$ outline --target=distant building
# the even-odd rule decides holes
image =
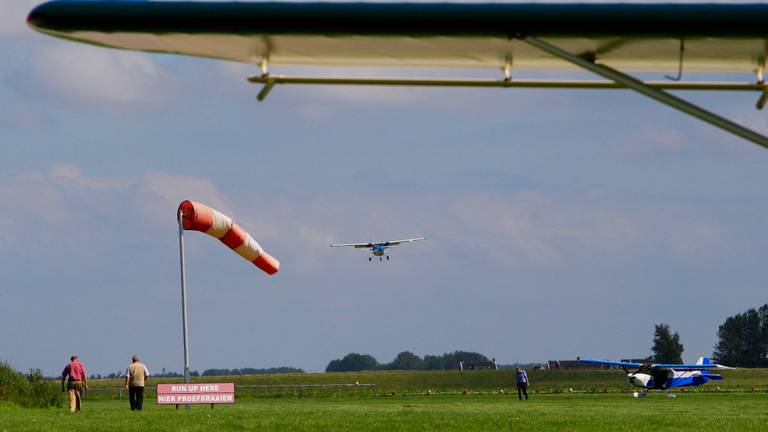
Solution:
[[[495,358],[489,361],[459,361],[459,368],[461,371],[468,370],[498,370]]]

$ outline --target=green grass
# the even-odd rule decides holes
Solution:
[[[538,431],[692,431],[701,432],[754,431],[765,430],[768,423],[768,393],[685,393],[673,399],[655,393],[643,399],[632,398],[627,394],[567,394],[534,396],[527,402],[519,402],[515,396],[453,396],[383,397],[360,399],[245,399],[232,406],[218,406],[212,410],[206,405],[195,406],[190,412],[167,406],[159,407],[149,400],[142,413],[129,412],[127,401],[84,401],[82,414],[71,414],[65,409],[35,409],[0,406],[0,431],[44,431],[59,430],[96,431],[150,430],[165,431],[225,431],[232,430],[319,431],[351,430],[360,431],[507,431],[511,430]]]
[[[194,377],[193,382],[235,382],[238,386],[259,385],[343,384],[354,383],[376,384],[378,393],[396,393],[423,392],[429,389],[436,391],[497,391],[503,388],[507,389],[514,387],[515,379],[514,371],[480,371],[470,372],[448,371],[387,371],[332,373],[278,374],[218,377]],[[571,388],[578,392],[627,392],[627,377],[621,370],[543,370],[528,372],[534,389],[542,393],[553,393],[566,392]],[[739,369],[723,372],[725,380],[697,388],[696,391],[715,391],[718,386],[724,390],[753,390],[768,391],[768,369]],[[90,380],[93,389],[122,387],[123,380],[106,380]],[[174,379],[151,379],[150,386],[164,382],[182,382],[178,377]]]

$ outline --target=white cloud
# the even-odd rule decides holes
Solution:
[[[455,193],[432,196],[429,201],[401,196],[379,197],[374,201],[360,197],[338,196],[310,202],[279,196],[231,196],[205,177],[180,175],[156,171],[133,178],[103,178],[84,175],[77,165],[61,162],[44,173],[28,173],[8,178],[0,184],[0,248],[12,247],[37,229],[30,224],[60,225],[70,220],[66,234],[74,248],[85,234],[78,236],[77,230],[88,231],[96,218],[137,218],[151,230],[173,224],[176,207],[184,198],[200,201],[230,215],[269,250],[277,246],[284,252],[289,250],[295,268],[308,269],[324,268],[328,256],[327,244],[336,241],[365,241],[375,225],[377,239],[426,234],[431,244],[419,246],[425,256],[457,257],[468,252],[501,265],[536,266],[542,268],[565,265],[572,257],[592,256],[604,261],[622,255],[661,251],[669,258],[706,257],[725,247],[736,250],[725,228],[701,212],[683,205],[655,203],[637,208],[625,208],[611,200],[590,198],[562,199],[541,192],[521,191],[510,193]]]
[[[127,188],[132,182],[128,180],[93,177],[89,177],[83,176],[81,170],[77,166],[67,163],[60,163],[49,169],[48,175],[54,184],[64,186],[73,187],[77,189],[102,191],[107,190],[121,190]]]
[[[119,51],[68,42],[56,42],[35,51],[32,66],[37,81],[42,85],[50,88],[65,97],[93,102],[132,104],[140,104],[158,101],[169,96],[169,86],[171,82],[150,56],[142,53]]]
[[[230,207],[227,203],[223,193],[207,178],[201,177],[178,175],[162,172],[151,172],[144,175],[142,181],[142,187],[145,191],[149,191],[168,202],[177,204],[186,199],[199,201],[223,211],[229,211]]]

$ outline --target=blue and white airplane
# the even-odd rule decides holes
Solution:
[[[404,243],[417,241],[426,239],[423,237],[418,238],[414,238],[381,242],[358,243],[340,244],[331,244],[330,247],[349,247],[369,249],[372,255],[367,259],[372,262],[373,257],[378,257],[381,262],[385,256],[388,261],[389,257],[387,254],[387,248]]]
[[[712,380],[716,381],[723,380],[722,376],[710,373],[709,369],[733,369],[733,368],[713,363],[707,357],[700,357],[696,364],[659,364],[624,362],[618,362],[603,360],[579,360],[580,362],[621,367],[627,374],[630,384],[645,389],[642,393],[636,392],[632,395],[636,397],[645,396],[649,390],[665,390],[669,396],[674,397],[670,392],[670,388],[702,385]],[[633,373],[628,369],[637,369]]]

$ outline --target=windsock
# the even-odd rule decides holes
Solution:
[[[179,212],[181,216],[182,225],[185,230],[201,231],[218,239],[238,254],[271,276],[279,271],[280,262],[263,250],[261,246],[245,231],[233,222],[231,218],[206,205],[196,202],[185,200],[179,206]]]

